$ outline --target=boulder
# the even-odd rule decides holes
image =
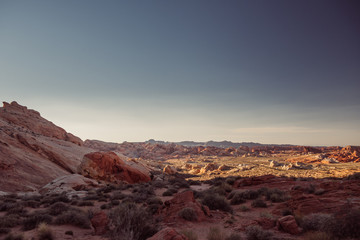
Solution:
[[[91,219],[91,223],[94,229],[95,236],[96,235],[101,235],[106,233],[108,229],[109,219],[107,215],[104,211],[100,211],[96,213],[95,213]]]
[[[176,169],[169,165],[166,165],[163,170],[164,173],[172,175],[177,173]]]
[[[151,181],[150,174],[145,167],[140,167],[140,163],[132,162],[130,163],[125,160],[120,159],[120,158],[116,153],[112,152],[94,152],[85,155],[81,163],[78,168],[78,172],[86,177],[93,178],[93,179],[106,181],[108,182],[119,183],[124,181],[130,183],[147,182]]]
[[[165,228],[160,231],[153,236],[147,239],[148,240],[188,240],[188,238],[182,234],[178,232],[173,228],[168,227],[166,228]]]
[[[301,230],[297,224],[294,216],[291,215],[285,216],[279,219],[278,218],[277,225],[278,230],[282,230],[285,232],[295,235],[297,235],[301,233]]]
[[[186,191],[184,192],[175,194],[173,198],[171,200],[165,201],[163,208],[160,210],[160,214],[164,217],[164,221],[167,222],[177,222],[183,220],[179,214],[179,212],[185,208],[189,208],[193,210],[195,215],[194,217],[194,221],[198,221],[198,222],[206,220],[209,215],[210,217],[210,212],[208,207],[202,205],[198,202],[195,199],[192,191]]]
[[[70,174],[72,175],[67,175],[59,177],[55,179],[46,185],[42,187],[39,191],[41,194],[59,194],[63,192],[67,192],[80,191],[85,190],[91,187],[97,187],[98,183],[94,180],[90,179],[78,174]]]

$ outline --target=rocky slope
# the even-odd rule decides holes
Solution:
[[[92,151],[92,149],[84,147],[81,139],[67,132],[44,118],[37,112],[26,107],[22,106],[15,102],[9,103],[4,102],[0,110],[0,191],[25,191],[34,190],[46,184],[50,181],[60,176],[75,173],[84,155]]]

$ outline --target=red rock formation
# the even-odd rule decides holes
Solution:
[[[164,221],[167,222],[177,222],[183,220],[179,215],[179,213],[182,209],[186,208],[190,208],[194,210],[195,214],[194,219],[197,219],[194,221],[202,221],[206,220],[209,215],[210,217],[210,212],[207,206],[203,206],[198,202],[195,199],[192,191],[184,191],[186,192],[179,193],[175,195],[172,199],[165,202],[164,205],[163,209],[161,209],[160,214],[164,217]]]
[[[165,228],[160,231],[153,236],[147,239],[148,240],[187,240],[189,239],[185,236],[181,234],[174,229],[169,227]]]
[[[77,167],[80,163],[83,155],[91,151],[91,149],[81,146],[82,142],[79,138],[75,137],[61,128],[41,117],[38,112],[29,109],[14,102],[10,104],[4,102],[4,107],[0,107],[0,191],[33,191],[46,184],[57,177],[70,174],[76,172]]]
[[[291,234],[296,235],[300,234],[301,232],[301,230],[297,224],[294,216],[290,215],[286,216],[285,216],[279,219],[278,218],[277,224],[277,228]]]
[[[100,211],[100,212],[95,213],[93,217],[91,219],[91,223],[94,228],[94,231],[95,235],[101,235],[106,233],[108,229],[109,219],[107,215],[104,211]]]
[[[79,164],[78,172],[86,177],[115,183],[124,181],[130,183],[145,182],[149,182],[151,179],[148,172],[144,172],[143,168],[136,168],[135,164],[131,165],[131,166],[124,161],[120,159],[116,153],[112,152],[94,152],[85,155],[80,165]]]

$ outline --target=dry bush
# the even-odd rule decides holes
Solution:
[[[210,227],[209,231],[207,235],[207,240],[225,240],[225,235],[219,228],[215,227]]]
[[[21,223],[20,218],[20,216],[18,215],[12,214],[14,215],[9,215],[1,217],[0,220],[0,228],[11,228],[16,226],[20,224]]]
[[[251,203],[251,205],[252,207],[257,208],[267,208],[267,206],[266,202],[261,199],[257,199],[255,200]]]
[[[88,217],[86,213],[79,209],[78,209],[73,208],[60,214],[55,220],[55,224],[61,225],[68,224],[76,226],[81,228],[88,229],[90,228],[90,222]]]
[[[58,202],[53,204],[47,209],[49,210],[47,210],[50,215],[55,216],[56,216],[70,209],[69,205],[65,203],[61,202]]]
[[[37,229],[37,233],[38,237],[39,240],[53,240],[54,238],[52,231],[46,223],[40,223]]]
[[[332,235],[328,233],[324,232],[314,231],[309,232],[305,233],[303,237],[305,237],[302,239],[309,240],[332,240],[334,239]]]
[[[196,233],[191,230],[181,230],[183,231],[179,232],[188,238],[188,240],[198,240],[198,237]]]
[[[226,236],[225,240],[241,240],[244,238],[240,237],[242,236],[236,233],[232,233],[227,237]]]
[[[259,226],[255,225],[251,225],[253,226],[248,226],[245,231],[246,237],[247,235],[247,240],[269,240],[273,238],[273,234],[270,231],[264,230]]]
[[[52,194],[48,196],[46,196],[41,200],[41,204],[49,204],[49,205],[53,204],[57,202],[61,202],[68,203],[72,201],[68,198],[68,197],[64,191],[63,193],[59,194]]]
[[[232,213],[233,211],[233,210],[230,205],[226,200],[225,198],[216,194],[214,195],[210,194],[206,194],[203,199],[202,202],[203,204],[207,206],[212,210],[221,210],[223,211]]]
[[[122,204],[110,212],[110,224],[111,228],[110,235],[111,239],[116,240],[144,240],[152,236],[157,232],[157,228],[153,220],[151,215],[147,214],[147,211],[141,208],[138,208],[135,204],[131,203],[125,203],[127,204]]]
[[[236,193],[231,196],[230,204],[232,205],[236,205],[241,204],[246,202],[246,201],[243,197],[241,193],[242,192],[237,191]]]
[[[3,239],[6,240],[23,240],[24,238],[23,234],[16,234],[10,233]]]
[[[43,211],[37,211],[33,213],[23,220],[23,230],[28,231],[26,230],[31,230],[35,228],[41,223],[51,223],[52,221],[52,217],[45,212]]]
[[[193,208],[186,207],[184,208],[178,212],[178,216],[188,221],[197,221],[197,217],[196,212]]]

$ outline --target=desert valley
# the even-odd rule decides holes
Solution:
[[[360,239],[360,147],[355,146],[337,147],[320,147],[250,143],[214,142],[182,142],[174,143],[157,141],[112,143],[95,140],[82,140],[42,117],[39,113],[15,102],[5,103],[0,110],[0,239],[118,239],[181,240],[294,239]]]

